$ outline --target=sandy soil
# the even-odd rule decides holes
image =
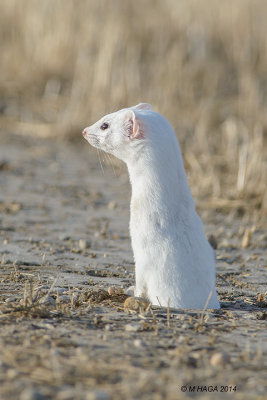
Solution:
[[[0,257],[0,399],[36,400],[49,399],[67,400],[72,399],[134,399],[233,398],[243,399],[265,398],[267,365],[266,256],[267,234],[262,219],[252,226],[250,216],[244,209],[200,209],[207,233],[215,237],[217,244],[217,284],[222,310],[201,312],[169,310],[155,306],[145,312],[131,313],[124,311],[124,295],[110,296],[107,291],[110,285],[125,287],[134,284],[134,266],[129,238],[128,227],[130,191],[126,170],[105,166],[103,175],[96,153],[84,141],[76,145],[24,139],[2,133],[0,143],[0,232],[1,236]]]

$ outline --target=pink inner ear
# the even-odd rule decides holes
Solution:
[[[138,123],[136,119],[136,117],[133,124],[133,136],[135,137],[138,133],[139,128]]]
[[[132,133],[130,137],[132,140],[135,139],[141,139],[143,136],[143,131],[141,127],[140,121],[135,117],[133,121],[132,132]]]

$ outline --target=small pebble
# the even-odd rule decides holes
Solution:
[[[60,240],[65,241],[66,240],[70,240],[70,236],[68,234],[64,233],[58,235],[59,239]]]
[[[112,210],[116,208],[117,207],[117,203],[114,201],[110,201],[108,204],[108,209]]]
[[[128,296],[134,297],[134,288],[135,290],[134,286],[130,286],[132,287],[127,287],[129,288],[125,289],[125,294],[130,295]]]
[[[124,303],[124,309],[129,311],[142,312],[147,311],[150,305],[150,303],[148,300],[138,297],[130,297],[126,299]]]
[[[123,289],[119,287],[112,286],[108,288],[108,291],[109,295],[113,295],[124,294],[124,290]]]
[[[35,389],[28,387],[30,388],[25,388],[21,393],[19,399],[22,400],[43,400],[47,399],[47,396],[39,391],[40,390]]]
[[[60,297],[59,295],[58,301],[61,303],[66,303],[64,304],[70,303],[71,299],[71,297],[67,295],[61,295]]]
[[[182,324],[181,328],[184,329],[188,329],[189,328],[189,324],[187,323],[183,323],[185,324]]]
[[[7,298],[6,298],[5,302],[8,303],[16,302],[17,298],[18,297],[9,297]]]
[[[177,341],[179,343],[184,343],[186,339],[185,336],[181,335],[180,335]]]
[[[135,339],[133,343],[135,347],[144,347],[145,345],[145,343],[140,339]]]
[[[86,400],[109,400],[111,399],[110,395],[106,392],[101,390],[95,390],[95,391],[87,393],[86,398]]]
[[[51,291],[50,293],[61,294],[67,291],[68,291],[68,289],[59,287],[54,287]]]
[[[232,306],[236,309],[240,309],[241,307],[240,303],[237,302]]]
[[[129,332],[135,332],[142,331],[142,327],[139,323],[135,323],[133,324],[128,324],[125,326],[125,330]]]
[[[214,249],[216,250],[218,246],[217,240],[216,240],[215,236],[211,234],[208,238],[208,240],[213,249]]]
[[[90,248],[91,244],[91,242],[89,241],[84,239],[80,239],[79,242],[79,247],[82,251],[83,250]]]
[[[56,300],[53,298],[49,296],[45,296],[41,298],[38,302],[39,304],[44,305],[49,305],[53,306],[56,305]]]
[[[225,238],[221,240],[220,244],[220,248],[231,248],[233,246],[232,242],[233,241]]]
[[[112,331],[112,326],[110,324],[106,324],[108,325],[105,325],[105,331]]]
[[[229,363],[230,361],[230,359],[227,353],[221,352],[220,352],[212,355],[210,359],[210,364],[215,367],[223,366]]]

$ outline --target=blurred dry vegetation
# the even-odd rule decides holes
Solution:
[[[144,101],[153,104],[154,108],[168,118],[176,130],[182,149],[193,194],[217,206],[244,207],[262,216],[267,209],[266,179],[267,89],[267,2],[263,0],[211,0],[44,0],[0,0],[0,42],[1,46],[0,69],[0,113],[1,135],[11,133],[58,138],[80,138],[80,131],[106,113]]]

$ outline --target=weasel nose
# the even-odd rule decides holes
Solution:
[[[86,134],[86,129],[84,129],[82,133],[82,134],[85,138]]]

